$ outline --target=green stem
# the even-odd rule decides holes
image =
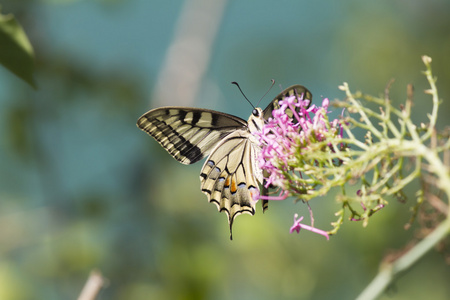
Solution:
[[[392,281],[405,271],[412,266],[430,250],[440,241],[450,233],[450,218],[448,218],[443,222],[431,233],[401,257],[392,263],[386,264],[382,266],[379,273],[374,279],[356,299],[359,300],[369,300],[378,298],[386,289]]]
[[[433,107],[431,115],[429,115],[430,121],[430,123],[428,127],[427,133],[422,136],[422,140],[424,141],[431,137],[437,121],[437,116],[439,105],[439,100],[438,93],[436,85],[436,79],[432,77],[431,62],[431,58],[426,56],[422,56],[422,59],[427,68],[428,69],[424,72],[430,85],[429,95],[430,94],[432,95]]]

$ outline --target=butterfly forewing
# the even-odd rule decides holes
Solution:
[[[191,164],[196,162],[207,156],[214,147],[225,137],[236,130],[245,128],[246,122],[240,118],[211,110],[180,107],[164,107],[151,110],[138,119],[137,126],[156,139],[160,145],[170,153],[175,159],[184,164]]]
[[[264,110],[264,117],[266,120],[272,116],[272,111],[280,108],[279,101],[286,97],[295,96],[299,99],[305,100],[309,100],[308,107],[311,103],[312,99],[312,94],[308,89],[301,85],[294,85],[287,88],[277,95],[274,99]],[[292,118],[293,114],[291,110],[288,107],[285,112]]]

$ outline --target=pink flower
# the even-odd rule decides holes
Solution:
[[[299,223],[303,220],[303,216],[299,218],[298,219],[298,214],[295,214],[294,217],[294,223],[292,227],[290,229],[290,233],[293,233],[295,230],[298,234],[302,228],[312,232],[325,236],[327,240],[329,240],[329,236],[327,232],[314,227]]]

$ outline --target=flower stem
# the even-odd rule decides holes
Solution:
[[[378,274],[373,280],[356,299],[359,300],[369,300],[378,298],[386,289],[392,281],[405,271],[412,266],[430,250],[440,241],[450,233],[450,218],[447,218],[433,231],[401,257],[394,262],[382,265]]]

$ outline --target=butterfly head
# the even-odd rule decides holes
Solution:
[[[248,121],[248,128],[251,133],[257,132],[261,131],[264,124],[265,123],[263,115],[263,112],[261,108],[257,107],[258,108],[253,109],[252,113],[249,118]]]

